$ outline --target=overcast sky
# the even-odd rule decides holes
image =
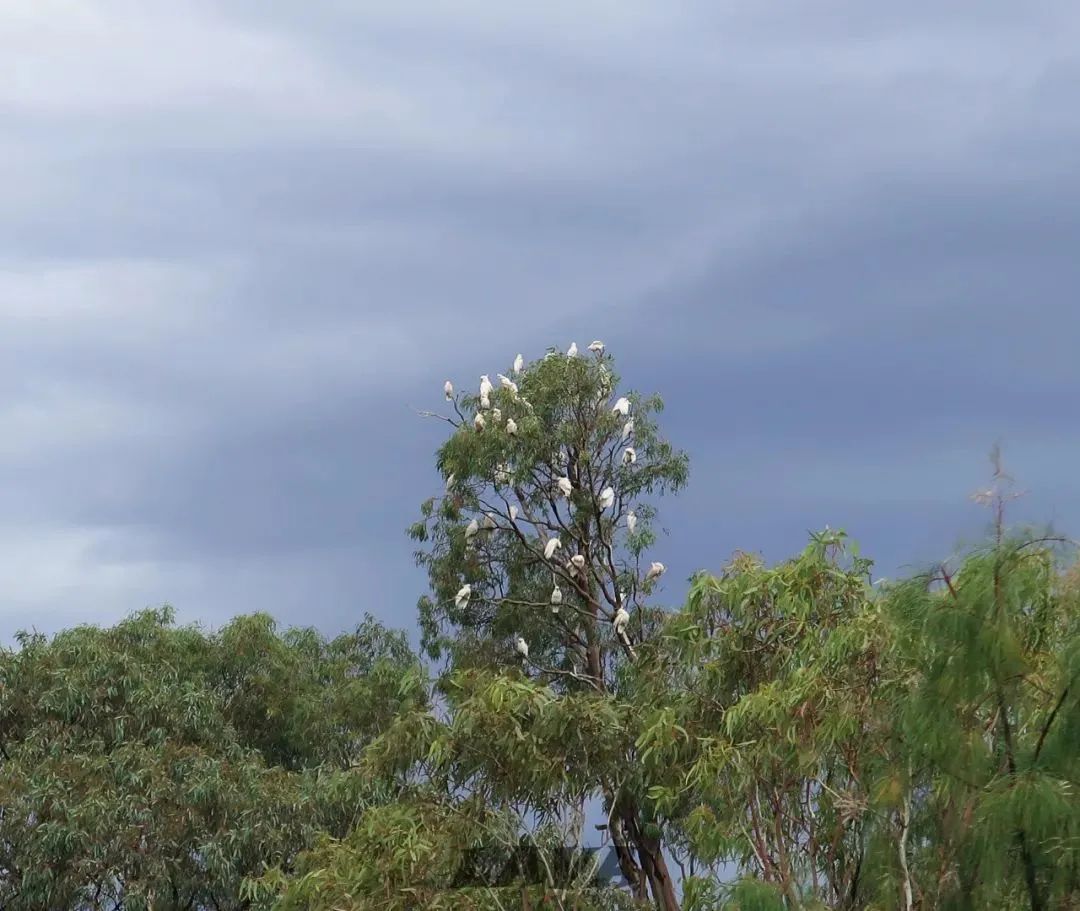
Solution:
[[[369,612],[408,628],[425,585],[404,533],[422,499],[441,488],[431,458],[443,431],[409,409],[439,406],[444,378],[465,387],[549,346],[604,339],[630,387],[666,397],[666,434],[692,458],[688,492],[662,507],[665,600],[678,602],[690,571],[719,567],[736,547],[781,559],[827,523],[849,530],[886,575],[948,555],[986,520],[967,495],[988,477],[987,451],[996,440],[1028,495],[1016,514],[1080,533],[1080,113],[1080,4],[1061,2],[664,2],[553,0],[542,3],[319,0],[8,0],[0,17],[0,632],[115,620],[135,609],[170,601],[183,619],[214,625],[257,608],[334,633]]]

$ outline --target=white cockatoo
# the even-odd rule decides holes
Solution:
[[[630,405],[628,398],[624,397],[620,397],[616,402],[612,410],[614,413],[625,417],[629,415]]]
[[[512,436],[516,435],[518,428],[517,424],[512,418],[508,418],[505,426],[507,434]]]
[[[460,607],[469,600],[471,593],[471,584],[465,584],[459,589],[454,598],[455,606]]]
[[[580,554],[576,554],[570,558],[567,564],[568,573],[573,577],[579,573],[584,569],[586,561],[584,555]]]
[[[636,450],[632,447],[626,447],[623,453],[622,460],[623,465],[630,465],[635,463],[637,458]]]
[[[555,584],[550,596],[550,602],[553,612],[557,613],[563,601],[563,594],[560,588]]]
[[[482,527],[486,530],[492,530],[496,528],[497,524],[493,513],[487,511],[484,515],[484,519]]]
[[[638,520],[636,514],[631,510],[627,515],[626,520],[627,528],[630,533],[633,534]]]
[[[519,513],[519,509],[517,505],[510,505],[509,510],[509,517],[511,522],[515,522]]]
[[[644,581],[649,582],[661,576],[665,572],[666,568],[663,563],[654,561],[649,568]]]
[[[492,419],[496,424],[500,422],[502,418],[502,411],[496,407],[491,410],[491,415]]]
[[[444,392],[446,400],[452,400],[454,390],[452,382],[448,380],[444,384]]]
[[[515,396],[519,390],[516,383],[508,377],[502,374],[498,374],[497,377],[499,380],[502,387],[510,391]]]
[[[572,342],[567,352],[567,357],[572,358],[577,357],[578,353],[578,348],[576,342]]]
[[[595,340],[588,346],[588,350],[597,354],[602,354],[605,349],[605,346],[603,342],[599,340]]]
[[[479,522],[474,518],[468,524],[465,531],[465,539],[469,540],[479,532]]]
[[[520,353],[516,355],[513,364],[513,371],[515,374],[519,374],[523,371],[524,363],[523,357]]]
[[[612,621],[615,633],[622,639],[625,635],[625,631],[630,619],[630,615],[624,607],[620,605]]]
[[[624,424],[622,432],[622,442],[626,442],[633,436],[634,430],[634,422],[632,418],[630,418]]]
[[[547,541],[544,547],[544,558],[550,560],[556,549],[561,548],[561,540],[557,537],[553,537]]]
[[[529,655],[529,648],[527,643],[522,636],[517,636],[515,643],[515,650],[523,659],[527,660]]]
[[[488,375],[482,375],[480,378],[479,394],[481,398],[489,397],[494,388],[490,380]]]
[[[479,432],[483,430],[486,423],[482,413],[478,412],[474,418],[473,424],[476,431]]]
[[[612,487],[608,486],[601,491],[598,500],[598,504],[601,509],[608,509],[614,504],[615,498],[615,493]]]
[[[445,488],[446,492],[449,493],[453,486],[456,479],[456,475],[452,473],[447,477]]]
[[[573,487],[569,477],[564,476],[557,479],[556,483],[560,491],[564,497],[569,498],[573,491]]]

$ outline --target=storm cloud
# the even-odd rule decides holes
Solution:
[[[996,440],[1028,495],[1015,515],[1078,528],[1080,195],[1080,6],[1062,2],[933,4],[552,2],[543,5],[202,0],[181,6],[153,0],[14,0],[0,16],[0,526],[0,618],[5,639],[17,628],[109,621],[163,601],[209,626],[254,609],[335,632],[368,612],[408,628],[424,585],[403,530],[439,483],[430,460],[442,432],[411,409],[437,406],[446,376],[463,386],[551,346],[604,338],[630,387],[664,395],[667,435],[692,455],[690,492],[662,507],[667,600],[677,601],[690,571],[719,566],[735,547],[783,558],[826,523],[847,528],[886,573],[947,555],[986,519],[966,497],[987,475],[986,453]]]

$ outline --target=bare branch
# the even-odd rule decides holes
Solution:
[[[419,416],[427,418],[434,418],[445,422],[456,428],[462,425],[457,423],[451,418],[433,411],[416,409],[409,406],[412,411]]]

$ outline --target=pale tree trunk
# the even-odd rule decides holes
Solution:
[[[913,894],[907,854],[907,844],[910,825],[910,795],[905,792],[900,816],[901,826],[898,849],[902,880],[902,885],[903,911],[912,911],[913,905]]]

